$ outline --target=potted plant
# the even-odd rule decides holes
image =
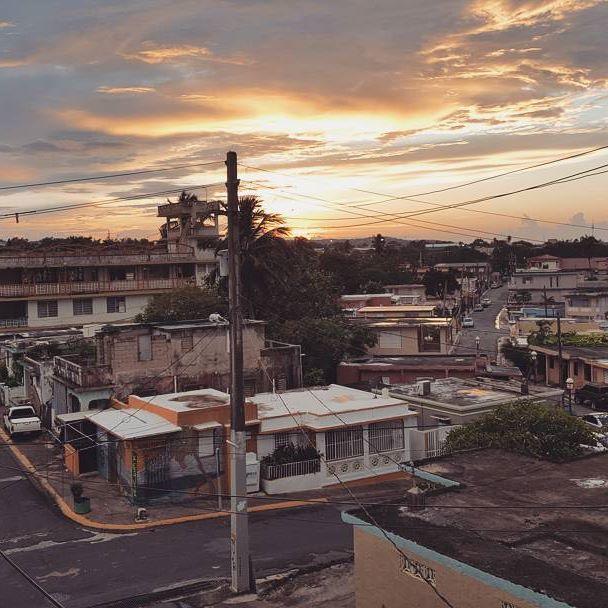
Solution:
[[[82,483],[78,482],[73,482],[70,487],[71,492],[73,497],[74,507],[74,512],[80,514],[85,514],[91,512],[90,502],[90,498],[83,495],[84,489]]]

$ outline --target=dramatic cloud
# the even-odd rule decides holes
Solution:
[[[415,226],[391,221],[371,227],[340,228],[365,221],[343,212],[343,206],[364,201],[372,211],[402,214],[422,207],[403,200],[382,202],[384,196],[434,190],[605,144],[608,127],[608,65],[605,38],[608,4],[600,0],[417,0],[350,1],[240,0],[135,0],[98,3],[66,0],[32,6],[15,0],[4,7],[0,24],[0,147],[2,184],[218,160],[210,169],[183,169],[158,176],[88,183],[85,189],[3,193],[2,203],[17,209],[171,189],[224,182],[222,159],[228,149],[236,149],[244,164],[278,172],[268,173],[242,167],[243,188],[257,189],[269,207],[295,217],[327,218],[326,222],[293,220],[298,232],[325,235],[363,234],[380,229],[394,235],[450,237],[430,221],[466,227],[466,232],[480,230],[527,235],[577,234],[582,231],[535,221],[543,218],[569,222],[573,207],[599,225],[605,222],[603,176],[485,203],[475,207],[516,216],[515,220],[461,210],[433,213]],[[118,206],[107,215],[94,208],[19,223],[19,231],[111,230],[138,234],[155,233],[154,198]],[[605,162],[599,155],[427,197],[429,204],[451,203],[533,184]]]

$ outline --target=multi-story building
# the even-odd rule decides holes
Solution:
[[[565,295],[565,310],[566,316],[576,319],[598,321],[605,321],[608,317],[608,280],[604,279],[583,278],[578,280],[576,289]]]
[[[445,355],[450,353],[454,345],[454,334],[456,327],[456,322],[454,318],[435,316],[436,305],[431,304],[416,305],[370,306],[358,309],[352,322],[366,326],[378,335],[378,340],[376,345],[367,350],[370,355],[395,357],[424,354]]]
[[[108,325],[95,334],[95,348],[90,355],[64,355],[54,357],[52,413],[50,417],[54,422],[84,418],[84,414],[90,409],[102,409],[108,405],[110,397],[125,398],[132,393],[142,396],[192,389],[213,388],[226,392],[230,385],[229,327],[227,323],[215,323],[200,320],[191,322]],[[264,321],[245,321],[243,329],[245,389],[246,395],[275,390],[283,390],[300,387],[302,380],[300,347],[266,339]]]
[[[130,319],[143,310],[152,295],[180,287],[200,284],[216,267],[215,249],[209,243],[219,235],[218,216],[219,204],[196,201],[184,201],[158,206],[158,215],[167,221],[161,228],[161,239],[156,243],[122,242],[107,244],[94,242],[87,245],[62,245],[55,248],[45,247],[38,243],[29,243],[25,246],[3,248],[0,253],[0,329],[60,327],[80,326],[91,323],[115,322]]]
[[[564,305],[565,296],[577,287],[580,273],[576,271],[549,270],[534,268],[529,269],[519,269],[512,275],[509,286],[508,300],[510,304],[527,304],[540,305],[545,303],[545,295],[548,302]]]

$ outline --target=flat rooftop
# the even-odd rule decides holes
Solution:
[[[461,487],[427,497],[425,510],[403,514],[396,507],[372,508],[372,515],[383,529],[444,555],[577,608],[600,608],[608,603],[608,514],[606,510],[608,487],[608,454],[599,455],[563,464],[550,463],[496,450],[485,450],[456,455],[422,466],[426,471],[460,483]],[[360,511],[355,516],[366,521],[371,521]]]
[[[121,439],[127,440],[168,434],[182,431],[180,427],[169,422],[160,416],[147,411],[136,408],[128,408],[124,409],[110,409],[99,411],[93,411],[84,416],[89,420],[109,433]]]
[[[139,401],[143,401],[152,405],[176,412],[183,412],[190,411],[194,409],[204,409],[216,407],[220,405],[228,405],[230,401],[229,394],[213,389],[208,388],[204,389],[142,397],[135,395]]]
[[[482,407],[497,406],[521,398],[521,383],[517,381],[505,381],[498,383],[498,381],[468,380],[457,378],[442,378],[431,381],[431,394],[424,396],[419,395],[418,383],[398,384],[390,387],[390,395],[417,403],[436,403],[465,411]],[[549,398],[561,395],[562,391],[536,385],[528,387],[530,394],[525,398]]]
[[[435,355],[423,356],[411,356],[395,357],[373,357],[362,359],[357,359],[340,363],[339,366],[344,367],[369,367],[377,369],[394,367],[405,368],[420,368],[431,369],[450,367],[474,367],[476,363],[476,356],[468,356],[449,355],[439,356]]]
[[[583,347],[563,345],[562,350],[563,356],[566,358],[581,358],[594,360],[600,363],[608,359],[608,345]],[[540,352],[553,352],[557,353],[558,349],[558,345],[534,345],[533,348]]]
[[[328,386],[293,390],[280,393],[262,393],[246,399],[250,402],[257,404],[259,419],[263,422],[275,418],[283,418],[287,426],[296,427],[298,423],[314,427],[321,425],[342,426],[345,420],[350,424],[374,418],[382,419],[385,412],[388,417],[416,416],[415,412],[409,409],[402,400],[378,395],[365,391],[339,385],[333,384]],[[363,419],[353,419],[348,416],[366,414]],[[298,422],[294,422],[294,416]]]
[[[432,313],[438,305],[418,304],[412,304],[410,305],[401,305],[379,306],[373,306],[363,307],[359,309],[360,314],[369,313],[389,312],[393,313],[410,312],[421,312]],[[390,295],[389,293],[384,295]]]

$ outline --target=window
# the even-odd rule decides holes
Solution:
[[[326,444],[326,457],[328,461],[354,457],[363,455],[364,451],[363,438],[363,429],[360,425],[344,429],[325,432]]]
[[[383,348],[400,349],[402,346],[402,337],[400,333],[396,333],[400,330],[397,329],[392,332],[380,332],[378,335],[378,347]]]
[[[289,445],[291,443],[290,434],[289,432],[282,432],[274,434],[274,445],[275,449]]]
[[[93,302],[91,298],[82,298],[78,299],[73,299],[73,314],[77,316],[80,315],[89,315],[93,313]]]
[[[439,327],[435,326],[423,326],[425,325],[419,327],[419,332],[418,336],[419,340],[419,352],[441,352],[441,331]]]
[[[550,369],[554,369],[555,367],[555,359],[552,357],[550,357],[549,360],[549,367]]]
[[[591,369],[591,365],[585,363],[584,366],[584,379],[587,381],[591,381],[592,372]]]
[[[112,297],[106,297],[107,311],[109,313],[122,313],[126,312],[126,300],[125,296],[116,296]]]
[[[38,318],[58,317],[58,300],[42,300],[37,302],[38,312]]]
[[[404,448],[404,432],[402,420],[394,420],[375,423],[369,425],[369,440],[370,452],[385,452]]]
[[[146,334],[138,336],[138,361],[148,361],[152,360],[152,341],[151,336]]]
[[[194,347],[193,336],[190,332],[190,334],[185,334],[180,340],[181,349],[183,353],[193,350]]]

